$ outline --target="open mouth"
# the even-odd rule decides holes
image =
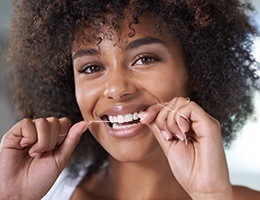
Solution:
[[[140,111],[139,113],[135,112],[136,113],[131,113],[124,115],[116,115],[118,116],[106,115],[105,115],[100,118],[104,121],[109,121],[108,124],[111,128],[116,129],[128,128],[137,124],[140,123]]]

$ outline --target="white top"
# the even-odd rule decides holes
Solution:
[[[69,177],[68,176],[68,169],[64,169],[52,187],[49,191],[42,199],[43,200],[58,200],[56,199],[63,200],[69,200],[71,197],[77,186],[81,180],[84,176],[84,174],[80,175],[79,178],[73,179]]]

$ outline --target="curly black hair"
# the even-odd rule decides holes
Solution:
[[[252,99],[254,91],[259,89],[259,77],[256,72],[260,68],[252,54],[252,46],[254,37],[258,36],[257,28],[249,16],[254,9],[250,3],[236,0],[121,0],[18,0],[14,2],[11,30],[10,57],[13,97],[19,119],[26,117],[34,118],[51,116],[60,117],[66,116],[71,119],[73,123],[80,121],[82,117],[75,98],[71,49],[76,34],[90,27],[94,28],[93,35],[107,24],[116,30],[120,31],[119,23],[126,15],[127,10],[131,10],[132,18],[129,26],[139,23],[139,17],[146,14],[150,14],[154,17],[157,29],[166,27],[169,34],[180,42],[184,52],[186,65],[190,77],[191,99],[195,101],[220,122],[222,126],[223,143],[228,146],[235,137],[236,133],[253,113],[254,109]],[[85,168],[90,175],[97,171],[107,160],[107,153],[90,134],[84,134],[71,159],[70,168],[74,173]],[[113,19],[107,19],[108,14]]]

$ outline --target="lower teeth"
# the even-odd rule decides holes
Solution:
[[[113,130],[114,129],[127,128],[132,126],[136,124],[137,123],[127,124],[123,124],[113,123],[112,126]]]

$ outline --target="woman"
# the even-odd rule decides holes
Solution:
[[[227,166],[222,141],[228,146],[235,137],[235,133],[253,113],[252,96],[254,90],[259,88],[259,78],[256,73],[258,66],[251,54],[252,36],[256,36],[256,30],[244,13],[251,9],[250,4],[233,1],[162,1],[35,1],[17,1],[13,17],[11,34],[12,42],[10,49],[11,54],[14,100],[21,118],[25,118],[12,127],[4,136],[1,143],[0,166],[0,193],[2,199],[40,199],[48,192],[62,171],[67,167],[65,179],[69,173],[72,186],[69,193],[67,179],[58,182],[44,199],[200,199],[259,199],[259,192],[230,184]]]

